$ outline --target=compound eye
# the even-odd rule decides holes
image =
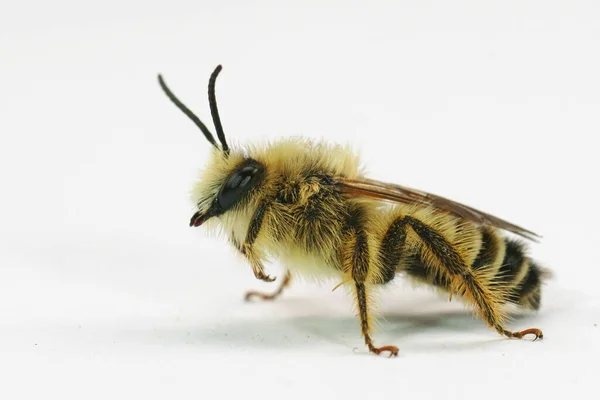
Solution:
[[[217,197],[217,202],[221,212],[227,211],[230,208],[244,195],[254,186],[262,170],[261,166],[257,164],[250,164],[242,167],[232,173],[227,180],[221,189]]]

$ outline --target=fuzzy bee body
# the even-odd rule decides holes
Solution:
[[[248,261],[256,277],[268,281],[274,280],[265,273],[264,262],[279,259],[291,275],[304,275],[318,278],[327,277],[337,279],[354,293],[361,328],[367,347],[376,354],[384,350],[397,355],[395,346],[374,347],[371,336],[374,306],[370,296],[379,286],[388,284],[400,273],[464,298],[490,327],[509,337],[521,337],[529,332],[541,338],[541,331],[534,329],[514,333],[504,328],[505,312],[503,306],[510,302],[533,310],[539,307],[543,270],[528,257],[522,243],[501,235],[499,227],[529,237],[532,233],[484,213],[430,194],[368,180],[359,166],[358,157],[349,148],[303,139],[286,139],[262,146],[231,149],[226,143],[216,108],[213,86],[220,67],[214,72],[209,85],[209,98],[217,132],[222,145],[218,146],[204,125],[195,121],[215,148],[207,165],[191,193],[197,211],[190,222],[191,227],[203,225],[224,232],[231,243]],[[162,88],[175,104],[191,118],[196,117],[179,102],[159,77]],[[290,281],[288,274],[278,292]]]

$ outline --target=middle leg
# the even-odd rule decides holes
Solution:
[[[367,277],[369,275],[370,261],[369,249],[367,235],[364,229],[365,225],[365,219],[362,211],[357,205],[350,213],[350,217],[347,224],[345,238],[342,248],[342,269],[348,281],[353,281],[355,288],[356,301],[358,306],[358,316],[360,321],[361,331],[365,342],[370,352],[377,354],[387,351],[393,356],[397,356],[399,349],[395,346],[389,346],[375,347],[371,338],[372,324],[372,313],[368,291],[368,285],[366,285]]]
[[[378,347],[374,346],[370,335],[371,327],[371,323],[369,313],[368,297],[366,291],[365,284],[356,282],[355,284],[357,301],[359,310],[359,317],[361,325],[361,330],[366,344],[370,351],[378,355],[383,352],[388,351],[390,356],[397,356],[399,349],[395,346],[390,345]]]

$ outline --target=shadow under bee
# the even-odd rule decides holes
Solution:
[[[367,354],[355,336],[355,316],[343,301],[344,294],[323,293],[309,296],[305,293],[296,293],[292,292],[275,302],[238,303],[234,301],[225,307],[215,319],[202,321],[185,318],[175,325],[162,321],[155,321],[153,330],[123,332],[127,336],[164,345],[184,345],[202,353],[206,348],[229,351],[254,349],[278,351],[307,350],[332,354],[332,347],[337,347],[334,353],[347,354],[348,349]],[[433,354],[437,352],[461,352],[468,349],[483,350],[504,349],[502,342],[512,340],[493,335],[474,317],[472,312],[457,298],[450,303],[425,290],[387,292],[379,310],[380,320],[378,332],[384,339],[399,341],[401,353]],[[582,295],[573,291],[563,290],[551,290],[553,301],[548,307],[556,317],[566,318],[571,305],[580,303]],[[532,321],[545,319],[544,315],[509,308],[511,324],[523,320]]]
[[[258,318],[238,318],[203,326],[186,325],[157,328],[153,332],[161,341],[176,342],[199,348],[207,346],[214,348],[234,349],[288,350],[310,348],[314,351],[331,353],[331,345],[338,345],[342,352],[355,348],[355,352],[363,353],[360,341],[356,340],[354,333],[355,326],[354,315],[340,316],[326,315]],[[489,335],[485,326],[481,326],[468,309],[447,311],[382,313],[380,334],[383,338],[398,340],[402,347],[413,352],[460,351],[466,348],[487,347],[505,339]],[[472,333],[477,336],[467,336],[460,338],[456,334]]]

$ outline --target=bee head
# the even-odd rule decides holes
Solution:
[[[237,153],[232,153],[226,141],[218,111],[215,93],[215,81],[222,68],[219,64],[209,78],[208,94],[211,113],[216,132],[221,146],[217,144],[212,134],[203,122],[175,96],[167,86],[160,74],[157,76],[160,86],[170,100],[199,127],[208,141],[214,147],[212,157],[199,183],[194,187],[193,194],[198,210],[192,217],[190,221],[190,226],[197,227],[213,217],[221,215],[243,203],[249,193],[262,179],[264,175],[264,166],[257,161]]]
[[[214,153],[212,159],[205,168],[203,175],[192,191],[192,197],[198,208],[190,220],[190,226],[197,227],[213,217],[222,215],[233,209],[241,208],[249,202],[252,190],[262,181],[265,174],[264,166],[254,159],[245,157],[237,153],[233,153],[226,159]]]

